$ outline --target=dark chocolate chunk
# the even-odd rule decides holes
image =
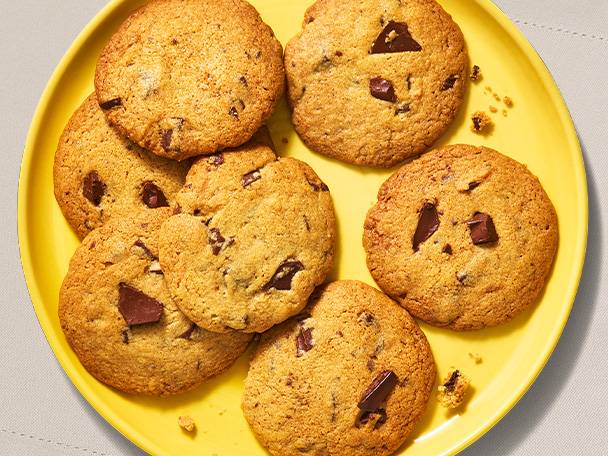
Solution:
[[[328,192],[329,188],[326,184],[322,182],[318,183],[309,179],[307,179],[308,184],[312,187],[314,191],[319,192],[319,191],[324,192]]]
[[[171,146],[172,139],[173,133],[173,129],[169,129],[165,130],[161,130],[161,141],[160,143],[162,148],[166,151],[170,150]]]
[[[457,381],[460,375],[460,374],[459,370],[454,370],[451,375],[447,382],[443,385],[446,389],[449,393],[450,392],[454,391]]]
[[[239,114],[237,110],[233,105],[229,110],[229,113],[234,119],[239,120]]]
[[[480,182],[472,182],[468,184],[467,192],[468,191],[470,191],[476,188],[480,185]]]
[[[445,91],[450,89],[454,87],[455,82],[457,81],[458,77],[457,75],[451,75],[443,82],[440,91]]]
[[[481,129],[481,124],[482,120],[480,117],[474,116],[473,115],[472,120],[475,131],[480,131]]]
[[[100,108],[104,110],[109,110],[122,105],[122,100],[120,97],[112,99],[106,101],[99,104]]]
[[[142,249],[149,258],[153,260],[159,259],[155,256],[153,254],[141,239],[137,239],[134,243],[134,245]]]
[[[259,169],[258,169],[243,175],[241,181],[244,188],[248,186],[254,182],[260,179],[261,179],[261,173]]]
[[[105,193],[106,189],[106,185],[101,179],[98,173],[93,170],[87,174],[83,180],[83,195],[92,203],[96,206],[99,206],[102,198]]]
[[[450,244],[445,244],[442,250],[443,253],[449,254],[447,255],[452,255],[453,251],[452,252],[452,248]]]
[[[413,250],[418,252],[419,245],[428,239],[437,231],[440,224],[436,207],[433,203],[428,202],[421,208],[418,224],[413,239]]]
[[[224,162],[224,158],[223,154],[219,153],[221,154],[216,154],[209,157],[209,163],[215,166],[219,166],[223,164]]]
[[[408,29],[407,23],[389,21],[382,31],[378,36],[372,46],[370,53],[373,54],[389,53],[404,52],[417,52],[422,50],[422,48],[418,42],[414,40]]]
[[[266,285],[264,285],[263,290],[267,291],[271,289],[282,290],[290,290],[292,285],[292,279],[296,274],[304,269],[304,266],[299,260],[289,259],[281,263],[274,274]]]
[[[470,234],[473,244],[477,245],[489,243],[497,242],[499,238],[497,233],[491,216],[486,213],[476,212],[471,220],[467,221],[470,230]]]
[[[215,228],[210,228],[208,234],[208,241],[212,251],[213,255],[217,256],[225,244],[226,240],[221,234],[219,229]]]
[[[146,181],[143,185],[141,197],[143,202],[147,207],[151,208],[168,207],[169,205],[167,200],[164,194],[160,188],[150,181]]]
[[[335,52],[335,54],[338,58],[339,57],[343,56],[343,52],[338,50],[338,51]]]
[[[399,381],[397,376],[393,371],[385,370],[380,373],[372,382],[362,396],[358,404],[357,405],[359,409],[369,412],[376,412],[381,409],[388,397]]]
[[[312,336],[312,329],[308,328],[304,328],[301,324],[299,327],[299,332],[296,338],[296,356],[300,357],[306,352],[310,351],[314,347]]]
[[[124,344],[129,344],[129,333],[128,328],[121,330],[121,337]]]
[[[384,79],[380,77],[376,77],[371,79],[369,84],[370,90],[371,95],[376,98],[382,100],[391,102],[395,102],[397,99],[393,85],[391,81]]]
[[[161,319],[163,308],[162,303],[131,286],[123,282],[119,283],[119,299],[118,308],[120,312],[129,326],[157,322]]]
[[[180,335],[179,334],[178,338],[187,339],[189,340],[194,331],[196,330],[197,326],[196,324],[192,323],[189,328]]]

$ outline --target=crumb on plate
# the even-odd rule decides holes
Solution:
[[[195,429],[196,425],[193,419],[189,416],[185,415],[186,416],[179,416],[178,419],[178,423],[181,428],[188,432],[193,432]]]
[[[493,127],[493,123],[490,117],[483,111],[478,111],[473,114],[471,118],[472,122],[471,128],[473,132],[482,134],[488,131]]]
[[[444,407],[453,409],[459,407],[463,401],[470,384],[470,380],[458,369],[451,369],[442,384],[438,388],[437,398],[440,404]]]

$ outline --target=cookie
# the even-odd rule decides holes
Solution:
[[[251,362],[242,401],[244,415],[260,442],[274,455],[286,456],[303,454],[340,456],[389,455],[402,445],[425,411],[435,378],[435,365],[429,345],[423,333],[408,313],[376,289],[357,281],[338,281],[320,288],[303,314],[280,325],[263,334]]]
[[[95,84],[98,101],[111,123],[134,142],[158,155],[178,160],[199,155],[208,155],[225,148],[241,145],[251,138],[272,112],[284,89],[284,74],[281,46],[270,28],[263,22],[254,7],[242,0],[154,0],[132,13],[113,36],[102,52],[96,67]]]
[[[182,188],[189,166],[188,162],[180,163],[153,155],[124,138],[110,126],[98,105],[95,96],[91,94],[74,113],[61,136],[55,156],[53,173],[55,197],[65,217],[81,239],[94,229],[101,226],[113,217],[127,217],[134,213],[172,204],[174,196]]]
[[[305,14],[302,30],[285,48],[285,64],[288,80],[288,99],[293,112],[293,123],[300,137],[314,151],[352,164],[382,167],[390,167],[408,158],[426,151],[453,121],[462,103],[468,78],[468,57],[462,32],[448,14],[433,0],[366,0],[355,2],[348,0],[318,0]]]
[[[558,243],[558,225],[555,210],[537,178],[523,165],[489,148],[466,145],[454,145],[434,150],[400,168],[381,187],[376,205],[369,210],[365,223],[363,243],[366,251],[368,268],[379,286],[415,316],[433,325],[447,327],[454,330],[469,330],[498,325],[509,320],[537,301],[549,276]]]
[[[226,369],[243,353],[251,339],[250,335],[233,332],[224,334],[211,333],[196,326],[179,311],[170,297],[158,261],[158,230],[161,224],[173,212],[169,208],[160,208],[133,219],[116,218],[88,235],[73,256],[59,295],[59,319],[67,340],[85,368],[101,382],[128,393],[160,396],[185,392]]]
[[[316,286],[322,283],[333,266],[336,231],[333,203],[328,188],[307,164],[292,158],[277,158],[270,148],[260,143],[251,143],[237,150],[199,159],[192,165],[183,190],[175,197],[183,213],[169,219],[161,228],[160,260],[170,290],[179,308],[198,325],[212,331],[222,332],[233,329],[246,332],[261,332],[299,312]]]

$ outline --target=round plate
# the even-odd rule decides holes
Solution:
[[[496,6],[488,1],[442,0],[442,4],[463,29],[472,62],[482,67],[483,81],[471,85],[461,113],[440,143],[467,143],[488,145],[526,164],[540,179],[556,208],[559,217],[560,245],[552,274],[539,306],[502,327],[460,334],[423,325],[434,352],[440,377],[452,366],[457,366],[472,378],[472,392],[466,405],[454,412],[447,412],[432,399],[424,418],[402,449],[408,455],[448,454],[470,445],[508,412],[534,381],[557,343],[573,303],[583,263],[587,229],[587,199],[584,166],[577,137],[564,102],[546,67],[524,37]],[[153,454],[264,455],[264,451],[250,431],[240,409],[242,383],[247,371],[247,355],[232,368],[193,392],[168,399],[136,397],[122,394],[99,383],[85,371],[63,337],[57,317],[58,292],[71,255],[79,243],[54,201],[52,181],[53,155],[63,127],[80,102],[91,92],[96,58],[114,30],[141,1],[112,1],[81,33],[58,66],[40,101],[28,136],[20,179],[18,219],[21,254],[26,279],[39,321],[57,358],[79,391],[108,422],[145,451]],[[345,165],[311,152],[300,142],[290,123],[285,103],[274,115],[269,125],[280,155],[291,155],[309,162],[331,189],[339,222],[339,260],[332,279],[350,278],[374,284],[367,270],[361,239],[365,213],[375,201],[377,190],[391,172]],[[252,1],[283,43],[299,31],[308,0],[256,0]],[[490,103],[500,109],[493,117],[497,126],[489,136],[482,137],[470,132],[470,113],[479,110],[488,110]],[[197,434],[189,437],[179,429],[176,418],[184,413],[193,417],[199,426]],[[485,90],[486,86],[513,99],[515,105],[503,116],[504,105]],[[484,361],[476,365],[468,353],[479,353]]]

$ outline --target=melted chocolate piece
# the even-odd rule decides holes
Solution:
[[[443,247],[442,252],[447,254],[449,255],[452,255],[453,251],[452,252],[452,248],[450,244],[447,244]]]
[[[162,303],[131,286],[123,282],[119,283],[119,299],[118,308],[120,312],[129,326],[157,322],[161,319],[163,308]]]
[[[141,195],[143,203],[148,207],[151,208],[168,207],[169,205],[167,200],[164,194],[160,188],[153,183],[149,181],[143,183],[142,195]]]
[[[233,105],[229,110],[229,113],[234,119],[239,120],[240,120],[238,111],[237,110]]]
[[[299,260],[289,259],[281,263],[274,274],[266,285],[264,285],[263,290],[267,291],[271,289],[282,290],[290,290],[292,285],[292,279],[296,274],[304,269],[304,266]]]
[[[102,110],[109,110],[122,105],[122,99],[119,97],[100,103],[99,105]]]
[[[413,239],[413,250],[418,252],[419,245],[431,237],[438,229],[440,223],[436,207],[433,203],[428,202],[421,208],[418,224]]]
[[[160,143],[162,148],[166,151],[170,150],[171,146],[172,139],[173,133],[173,129],[169,129],[165,130],[161,130],[161,141]]]
[[[220,153],[220,154],[213,155],[209,157],[209,163],[213,165],[218,166],[222,165],[224,162],[224,158],[223,154]]]
[[[455,82],[457,81],[458,77],[457,75],[451,75],[443,82],[440,91],[445,91],[450,89],[454,87]]]
[[[137,239],[134,243],[134,245],[142,249],[149,258],[153,260],[159,259],[155,256],[153,254],[141,239]]]
[[[215,228],[210,228],[208,234],[208,242],[211,248],[213,255],[217,256],[220,252],[224,245],[226,240],[221,234],[219,229]]]
[[[105,183],[101,179],[97,171],[93,170],[87,174],[83,180],[83,195],[92,203],[98,207],[105,192],[107,187]]]
[[[447,382],[443,385],[446,389],[449,393],[450,392],[454,391],[457,381],[460,375],[460,374],[459,370],[454,370],[456,371],[453,371],[450,377]]]
[[[329,188],[324,182],[320,182],[320,184],[316,183],[316,182],[309,179],[307,179],[308,184],[312,187],[314,191],[319,192],[328,192]]]
[[[369,84],[370,90],[371,95],[376,98],[385,101],[392,102],[396,102],[397,99],[393,85],[391,81],[384,79],[380,77],[377,77],[370,80]]]
[[[242,176],[241,183],[244,188],[248,186],[254,182],[260,179],[261,179],[261,173],[259,169],[250,172]]]
[[[471,220],[467,221],[467,225],[469,226],[470,234],[473,244],[478,245],[497,242],[499,238],[497,233],[491,216],[485,213],[476,212]]]
[[[390,394],[398,383],[398,377],[393,371],[385,370],[379,374],[372,382],[362,396],[361,399],[357,405],[360,410],[367,412],[376,412],[381,409]]]
[[[180,338],[189,340],[194,331],[196,330],[197,326],[196,324],[192,323],[190,327],[180,335],[177,337]]]
[[[373,54],[389,53],[404,52],[417,52],[423,50],[419,43],[415,40],[413,38],[409,31],[407,23],[390,21],[389,22],[378,36],[372,46],[370,53]]]
[[[298,334],[296,338],[296,356],[300,357],[306,352],[310,351],[314,347],[312,336],[312,329],[308,328],[304,328],[304,327],[300,325]]]

